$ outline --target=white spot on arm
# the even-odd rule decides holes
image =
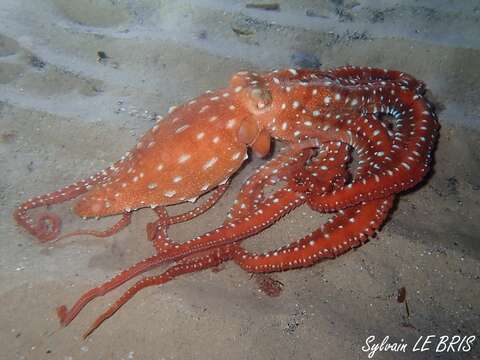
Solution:
[[[210,106],[208,105],[204,105],[199,111],[199,113],[202,113],[206,111]]]
[[[147,185],[148,189],[152,190],[156,188],[157,188],[158,185],[156,184],[158,183],[152,182]]]
[[[218,160],[218,157],[214,157],[209,160],[203,165],[203,169],[206,170],[213,166]]]
[[[183,154],[179,157],[178,162],[179,163],[184,163],[190,159],[191,157],[191,155],[189,154]]]
[[[164,196],[167,197],[171,198],[172,197],[176,194],[176,192],[172,190],[164,192]]]
[[[184,125],[176,129],[175,133],[180,133],[184,131],[185,130],[191,126],[188,125]]]
[[[235,126],[236,122],[236,120],[235,119],[231,119],[227,121],[226,128],[233,128]]]
[[[232,157],[232,160],[238,160],[240,157],[241,153],[239,152],[235,153]]]

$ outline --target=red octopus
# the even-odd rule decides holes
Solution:
[[[122,272],[109,281],[85,293],[70,309],[60,305],[57,311],[61,324],[68,325],[87,303],[146,271],[164,264],[171,264],[163,274],[143,278],[125,292],[86,332],[86,337],[139,291],[148,286],[162,284],[180,275],[214,267],[230,259],[248,272],[265,273],[309,266],[325,258],[333,258],[364,243],[385,222],[395,195],[418,184],[429,171],[439,127],[434,111],[424,96],[425,84],[402,72],[371,68],[343,67],[325,71],[306,69],[275,70],[267,73],[239,72],[233,76],[228,87],[208,92],[168,112],[168,117],[159,120],[134,148],[109,168],[57,191],[33,198],[20,205],[13,214],[16,222],[41,241],[59,239],[61,221],[56,214],[43,213],[35,221],[28,216],[29,209],[60,203],[80,196],[74,207],[75,212],[82,217],[100,217],[121,214],[121,219],[111,228],[104,231],[77,231],[63,236],[86,234],[104,237],[112,235],[128,225],[133,210],[150,206],[158,216],[158,220],[147,227],[147,234],[155,249],[155,254]],[[167,234],[169,226],[190,220],[206,211],[216,203],[228,187],[229,180],[248,157],[248,147],[261,157],[269,154],[273,138],[285,146],[275,157],[264,164],[244,183],[222,226],[184,243],[175,243]],[[289,245],[260,254],[252,253],[241,247],[241,241],[262,231],[303,203],[321,213],[335,213],[325,225]],[[175,216],[168,216],[166,206],[196,199],[211,190],[211,197],[190,212]],[[277,189],[268,196],[265,190],[274,185]]]

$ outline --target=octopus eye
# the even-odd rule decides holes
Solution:
[[[250,96],[252,100],[258,109],[262,109],[266,107],[272,103],[272,96],[271,92],[267,89],[263,88],[260,88],[256,87],[258,88],[253,88],[251,91]]]

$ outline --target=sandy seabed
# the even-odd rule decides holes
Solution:
[[[480,6],[477,1],[415,0],[278,1],[278,11],[247,8],[245,1],[61,0],[1,0],[0,5],[0,319],[0,359],[366,359],[368,354],[361,350],[368,336],[409,344],[405,353],[377,352],[375,359],[480,359],[479,333],[480,313],[480,90]],[[433,172],[422,187],[401,196],[389,220],[377,237],[364,246],[333,261],[325,261],[307,269],[286,272],[273,275],[285,286],[280,298],[270,298],[261,293],[249,275],[230,263],[219,273],[207,271],[183,277],[163,286],[144,290],[84,342],[80,336],[96,316],[120,295],[123,288],[93,302],[67,328],[60,328],[55,315],[56,305],[73,303],[81,293],[152,253],[145,236],[145,224],[154,218],[150,210],[138,211],[131,227],[109,239],[74,238],[53,244],[40,244],[13,223],[12,210],[26,198],[54,190],[105,167],[130,148],[143,133],[152,126],[154,115],[211,89],[225,85],[232,73],[244,69],[260,71],[295,66],[328,68],[347,64],[398,69],[425,81],[442,126]],[[246,242],[247,248],[264,249],[289,242],[318,227],[319,216],[302,207],[262,234]],[[172,237],[183,240],[220,224],[243,180],[262,162],[256,158],[235,178],[230,192],[208,215],[172,229]],[[420,335],[478,336],[471,351],[463,354],[410,351]],[[65,203],[53,209],[64,219],[64,228],[92,227],[92,222],[82,223]],[[400,287],[406,288],[410,317],[396,299]],[[104,228],[112,219],[94,222],[95,228]]]

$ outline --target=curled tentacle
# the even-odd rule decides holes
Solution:
[[[382,198],[408,189],[419,183],[429,171],[432,161],[432,154],[438,134],[438,122],[427,101],[419,95],[405,90],[399,95],[408,110],[402,110],[398,117],[391,151],[388,155],[390,160],[387,166],[360,181],[354,181],[349,185],[338,191],[322,195],[323,199],[317,204],[330,209],[337,209],[357,204],[361,202]]]
[[[33,209],[61,203],[78,197],[86,192],[95,184],[104,181],[111,171],[108,169],[94,175],[89,178],[82,180],[58,190],[54,192],[32,198],[21,204],[13,213],[14,218],[19,225],[26,229],[29,233],[37,238],[41,241],[50,241],[54,239],[59,235],[61,228],[61,220],[56,214],[50,213],[44,213],[40,214],[36,221],[29,217],[27,212]]]

